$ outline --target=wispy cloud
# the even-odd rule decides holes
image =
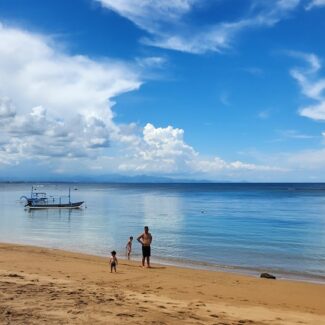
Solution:
[[[263,110],[265,111],[260,111],[258,114],[258,118],[263,119],[261,120],[265,120],[268,119],[270,116],[270,111],[268,110]]]
[[[310,139],[315,138],[315,136],[302,133],[296,130],[279,130],[278,133],[281,137],[291,139],[300,139],[298,140],[306,139]]]
[[[306,10],[310,10],[318,7],[324,7],[325,5],[325,0],[312,0],[305,6]]]
[[[256,67],[246,67],[248,68],[243,68],[242,71],[244,71],[253,76],[259,77],[263,75],[264,73],[263,69]]]
[[[199,0],[176,0],[172,1],[156,0],[141,0],[137,1],[127,0],[93,0],[100,3],[105,7],[116,12],[122,16],[130,20],[141,28],[151,33],[155,33],[167,24],[179,24],[181,19],[186,13],[190,12],[195,4],[199,2]]]
[[[290,54],[301,59],[308,63],[306,68],[297,68],[292,69],[290,73],[295,80],[299,83],[302,92],[308,99],[312,100],[312,104],[305,106],[300,109],[300,115],[316,120],[325,120],[325,79],[319,75],[321,67],[322,67],[320,59],[314,54],[299,53],[295,52]]]
[[[325,169],[325,148],[319,148],[317,149],[309,149],[293,151],[289,150],[282,152],[264,152],[255,149],[244,152],[241,154],[246,156],[246,159],[252,159],[252,157],[260,161],[261,164],[278,166],[281,166],[283,173],[282,175],[278,172],[274,175],[275,179],[284,179],[296,181],[307,181],[311,174],[317,175],[316,181],[324,181]],[[264,175],[267,177],[272,174],[270,171]],[[297,141],[299,141],[298,137]]]
[[[250,13],[233,21],[218,21],[196,26],[189,17],[190,13],[197,12],[198,4],[202,7],[212,5],[208,1],[202,2],[198,0],[180,0],[174,1],[152,0],[143,0],[139,1],[127,0],[93,0],[100,3],[105,7],[128,19],[134,23],[140,28],[147,32],[148,36],[143,38],[142,42],[148,45],[174,50],[198,54],[204,53],[209,51],[218,52],[222,51],[230,47],[238,34],[244,31],[252,28],[269,27],[274,25],[286,17],[300,4],[300,0],[277,0],[270,2],[251,0],[248,4]],[[222,10],[222,1],[218,2],[219,10]]]
[[[229,106],[231,105],[230,101],[230,97],[228,92],[224,92],[220,94],[219,99],[221,103],[225,106]]]
[[[291,166],[297,170],[299,169],[308,170],[322,170],[322,172],[324,172],[325,160],[325,149],[321,149],[317,150],[306,150],[294,153],[289,155],[287,154],[282,157],[286,164]]]

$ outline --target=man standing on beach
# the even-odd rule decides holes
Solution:
[[[144,233],[141,234],[137,239],[138,242],[142,244],[142,256],[143,254],[142,261],[142,265],[144,268],[145,264],[145,260],[147,260],[147,267],[150,268],[150,264],[151,248],[150,246],[152,241],[152,236],[150,232],[149,234],[149,230],[148,226],[145,226],[144,229]]]

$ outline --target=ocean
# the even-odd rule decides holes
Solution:
[[[141,248],[135,238],[142,233],[144,225],[148,225],[153,236],[152,251],[152,261],[169,265],[255,274],[262,272],[268,272],[282,278],[309,280],[325,283],[325,184],[253,184],[249,183],[203,184],[72,184],[72,201],[85,200],[84,208],[75,210],[41,210],[27,211],[19,198],[24,195],[29,196],[32,184],[13,184],[1,183],[0,188],[0,242],[27,244],[106,256],[114,249],[120,258],[125,258],[125,246],[130,235],[134,237],[132,259],[141,260]],[[67,195],[70,184],[44,184],[38,189],[52,195]]]

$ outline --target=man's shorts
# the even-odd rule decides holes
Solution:
[[[142,246],[142,251],[143,257],[150,257],[151,255],[151,247],[149,246]]]

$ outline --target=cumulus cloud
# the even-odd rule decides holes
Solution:
[[[208,1],[190,0],[165,1],[159,0],[142,0],[137,2],[130,0],[93,0],[101,3],[103,7],[107,8],[130,20],[140,28],[148,32],[149,36],[142,39],[145,44],[163,48],[198,54],[210,51],[219,52],[231,46],[234,39],[240,32],[252,28],[272,26],[284,18],[299,5],[300,0],[277,0],[270,3],[263,1],[252,1],[247,4],[251,6],[251,13],[246,17],[238,17],[238,19],[233,21],[221,21],[211,22],[204,25],[196,25],[189,17],[190,14],[199,12],[198,8],[211,5]],[[222,9],[222,2],[218,3],[221,11]]]
[[[0,25],[0,117],[2,145],[0,155],[12,157],[16,160],[42,156],[87,156],[91,157],[98,154],[97,150],[108,147],[109,140],[117,136],[118,128],[113,121],[112,98],[122,93],[138,89],[141,84],[138,75],[137,70],[126,63],[109,60],[95,61],[85,56],[67,54],[62,51],[52,39],[16,28],[11,28]]]
[[[314,54],[297,53],[293,53],[294,56],[303,59],[307,64],[307,68],[295,68],[290,71],[292,77],[299,83],[302,93],[313,102],[309,105],[305,106],[300,109],[300,115],[316,120],[325,120],[325,79],[319,75],[322,66],[319,58]]]
[[[227,162],[218,157],[203,157],[192,147],[184,141],[184,130],[170,126],[163,128],[159,127],[157,128],[153,125],[149,123],[143,128],[143,134],[138,136],[137,146],[130,147],[128,158],[120,164],[118,168],[122,171],[152,172],[157,173],[157,172],[171,174],[184,174],[182,173],[192,174],[207,175],[211,177],[216,176],[226,171],[281,171],[282,169],[276,167],[246,163],[239,161]]]
[[[119,125],[115,122],[112,108],[114,104],[112,99],[122,93],[138,89],[142,82],[139,75],[145,68],[164,64],[164,60],[157,57],[150,58],[139,61],[136,66],[126,63],[105,59],[96,61],[86,56],[72,55],[62,51],[53,39],[16,28],[0,26],[0,164],[14,165],[25,162],[31,165],[36,162],[51,171],[73,174],[87,170],[109,172],[184,174],[203,174],[213,176],[223,171],[272,171],[276,168],[237,161],[227,162],[218,157],[203,157],[184,140],[184,130],[172,126],[158,127],[148,123],[142,128],[136,124]]]
[[[186,144],[183,139],[184,130],[175,128],[171,126],[164,128],[157,128],[149,123],[143,128],[142,134],[139,135],[137,139],[137,146],[134,146],[130,143],[128,159],[119,165],[119,170],[126,171],[138,171],[171,173],[175,173],[184,170],[189,171],[186,167],[186,163],[194,158],[197,154],[192,147]]]

